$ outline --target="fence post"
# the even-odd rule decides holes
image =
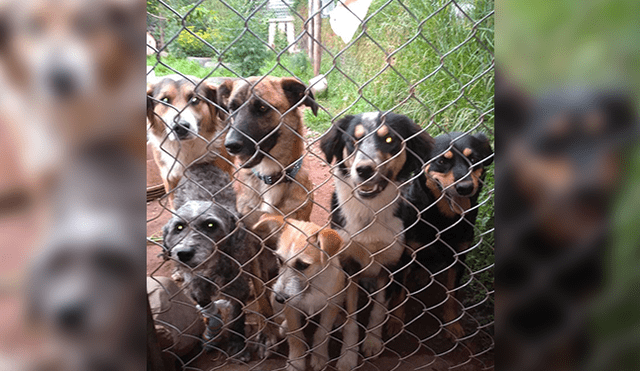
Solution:
[[[316,13],[313,20],[314,25],[313,29],[315,41],[313,52],[314,52],[313,57],[314,76],[318,76],[320,73],[321,60],[322,50],[320,46],[321,40],[321,21],[322,23],[321,14],[321,0],[313,0],[314,4],[314,9]]]

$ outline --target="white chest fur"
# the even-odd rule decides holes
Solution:
[[[342,215],[345,221],[345,227],[339,231],[346,244],[358,244],[361,248],[354,248],[354,254],[363,266],[367,265],[372,257],[378,263],[370,266],[364,273],[368,276],[378,275],[381,265],[387,266],[395,264],[401,257],[403,250],[404,237],[402,220],[395,215],[399,200],[399,189],[392,183],[387,185],[386,189],[374,198],[370,200],[363,200],[354,195],[350,186],[342,181],[336,181],[336,191]],[[356,252],[364,250],[369,251],[368,257]]]

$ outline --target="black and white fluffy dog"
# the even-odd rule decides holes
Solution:
[[[391,113],[370,112],[344,118],[335,123],[321,141],[321,148],[330,164],[336,160],[333,172],[335,179],[335,189],[332,199],[332,228],[336,229],[345,242],[345,248],[339,253],[341,265],[353,280],[373,293],[375,304],[371,312],[365,339],[361,346],[364,357],[376,357],[383,350],[382,330],[389,298],[383,287],[388,283],[404,251],[403,218],[400,214],[400,187],[413,173],[421,170],[433,147],[433,139],[421,128],[405,116]],[[349,370],[357,365],[357,349],[353,349],[358,339],[357,323],[350,315],[343,334],[345,345],[351,349],[337,363],[338,370]],[[357,310],[357,285],[352,282],[347,290],[346,309],[350,314]]]
[[[216,321],[220,318],[213,302],[218,297],[226,299],[231,305],[227,327],[229,336],[224,349],[228,356],[248,360],[250,355],[245,343],[245,316],[242,308],[250,297],[251,292],[248,279],[252,279],[261,313],[268,318],[274,314],[263,290],[263,283],[269,279],[263,262],[264,254],[259,255],[260,245],[259,240],[247,233],[240,221],[240,215],[236,209],[236,196],[227,173],[212,164],[206,163],[195,165],[186,170],[175,192],[174,204],[177,210],[174,216],[163,228],[164,247],[171,258],[175,261],[178,272],[184,277],[187,290],[193,299],[204,311],[205,317],[210,321]],[[263,344],[267,347],[276,342],[277,330],[268,325],[261,334]],[[221,335],[209,331],[208,349],[221,345]],[[209,330],[216,326],[209,322]]]

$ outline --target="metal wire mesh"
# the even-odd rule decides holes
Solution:
[[[492,151],[476,159],[467,154],[463,134],[485,133],[487,146],[493,142],[493,1],[431,2],[373,1],[350,41],[340,40],[331,29],[346,22],[332,11],[322,20],[318,14],[340,8],[357,17],[353,2],[264,1],[206,0],[195,2],[148,1],[148,30],[159,43],[148,60],[148,139],[155,158],[149,159],[148,186],[148,283],[156,288],[152,309],[166,367],[187,370],[369,369],[376,370],[458,370],[493,369],[493,188]],[[350,177],[341,173],[341,163],[348,168],[360,152],[365,161],[376,162],[371,152],[364,153],[365,141],[386,137],[400,140],[400,148],[377,163],[373,172],[397,191],[389,204],[375,206],[357,192],[367,187],[366,181],[357,184],[348,199],[332,202],[330,194]],[[468,166],[464,177],[435,188],[435,197],[415,196],[408,189],[425,189],[440,161],[462,158]],[[346,116],[377,111],[389,134],[374,131],[359,135],[339,124]],[[362,238],[373,235],[387,241],[374,251],[362,243],[368,263],[354,270],[341,256]],[[330,141],[331,131],[354,139],[354,154],[332,162],[320,143]],[[268,25],[275,6],[292,18],[294,38],[268,37]],[[453,197],[465,179],[485,164],[482,177],[472,178],[483,190],[471,201]],[[410,144],[427,134],[434,137],[452,134],[443,150],[420,150]],[[420,165],[404,179],[382,171],[407,159],[417,158]],[[392,112],[410,117],[421,129],[408,135],[393,124]],[[226,155],[233,135],[239,136],[249,154]],[[400,245],[403,254],[381,264],[379,258]],[[334,252],[329,228],[335,229],[343,244]],[[294,295],[282,288],[290,277],[300,286]],[[338,219],[357,220],[361,228],[353,232]],[[324,77],[312,80],[310,57]],[[353,273],[374,268],[381,273],[372,275]],[[370,220],[352,210],[355,201]],[[187,83],[171,85],[162,75]],[[314,227],[295,220],[300,218],[313,221]],[[355,356],[355,365],[343,360]]]

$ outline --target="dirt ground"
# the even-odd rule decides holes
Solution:
[[[477,331],[474,320],[466,315],[462,320],[466,328],[472,328],[470,339],[455,343],[445,337],[440,324],[435,316],[424,310],[425,306],[436,308],[442,299],[425,290],[421,295],[411,299],[406,307],[407,317],[415,319],[402,335],[387,343],[386,350],[378,359],[361,363],[359,370],[400,370],[418,368],[425,371],[446,370],[457,365],[455,369],[460,371],[471,370],[490,369],[493,363],[491,354],[483,351],[492,345],[492,338],[481,331]],[[314,191],[314,205],[310,220],[322,226],[328,222],[331,195],[333,191],[333,181],[330,176],[330,168],[325,162],[317,139],[308,139],[309,153],[305,160],[305,165],[310,171],[311,179],[316,187]],[[189,357],[188,369],[201,370],[215,369],[220,370],[273,370],[285,367],[287,351],[284,339],[283,345],[278,348],[278,353],[263,361],[254,361],[248,364],[239,364],[214,354],[210,354],[200,351]],[[165,202],[157,200],[147,203],[147,236],[157,242],[162,235],[162,227],[172,215],[161,205]],[[147,275],[160,276],[171,276],[171,264],[160,259],[161,248],[156,242],[147,242]],[[148,187],[162,183],[149,149],[147,172]],[[330,357],[338,357],[340,344],[332,340],[330,348]],[[435,358],[434,353],[443,355]],[[477,357],[471,355],[485,353]],[[329,366],[335,366],[334,361]]]

